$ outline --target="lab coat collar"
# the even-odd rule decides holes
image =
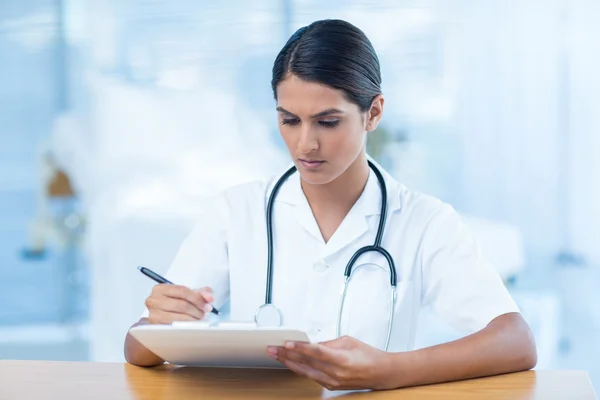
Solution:
[[[293,206],[297,221],[302,227],[324,245],[323,257],[331,255],[353,242],[369,230],[369,218],[380,215],[381,205],[381,190],[375,173],[371,170],[363,192],[334,234],[329,241],[325,244],[307,199],[301,187],[300,176],[297,172],[291,175],[286,182],[282,185],[276,198],[276,202]],[[387,187],[388,206],[387,213],[388,217],[400,208],[400,185],[379,165],[374,160],[370,159],[382,173]],[[271,191],[279,176],[273,182],[267,196]],[[373,241],[375,236],[373,233]]]

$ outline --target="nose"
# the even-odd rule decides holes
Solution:
[[[302,128],[299,136],[297,146],[297,150],[302,154],[308,154],[319,149],[319,142],[317,137],[317,133],[313,131],[310,127]]]

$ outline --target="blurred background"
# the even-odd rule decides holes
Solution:
[[[369,152],[402,183],[451,203],[464,216],[521,308],[537,339],[540,369],[587,369],[597,387],[600,383],[600,245],[600,91],[600,3],[594,0],[350,0],[346,1],[310,0],[201,1],[193,0],[0,0],[0,303],[0,358],[67,360],[123,361],[123,338],[129,326],[139,318],[152,283],[135,269],[140,264],[164,273],[192,225],[205,194],[281,170],[289,161],[279,134],[270,85],[271,66],[279,49],[296,29],[320,18],[343,18],[357,25],[370,37],[380,57],[386,103],[384,122],[369,138]],[[424,346],[453,339],[457,336],[425,309],[418,344]]]

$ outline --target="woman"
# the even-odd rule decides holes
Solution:
[[[336,20],[318,21],[295,32],[276,58],[273,69],[272,87],[277,104],[280,132],[297,170],[276,185],[279,179],[245,184],[226,190],[213,199],[204,216],[182,246],[166,277],[179,285],[156,285],[146,302],[147,311],[136,325],[202,319],[207,312],[230,301],[232,320],[253,320],[257,309],[265,302],[265,291],[272,295],[270,301],[280,309],[284,324],[310,333],[312,343],[288,343],[285,347],[265,349],[271,356],[292,370],[313,379],[328,389],[388,389],[470,378],[529,369],[536,365],[536,350],[531,331],[492,266],[486,261],[454,209],[438,200],[405,188],[368,158],[365,148],[367,134],[377,128],[384,111],[379,62],[373,47],[363,32],[347,22]],[[457,341],[412,351],[419,310],[429,303],[450,325],[466,334]],[[385,227],[380,245],[388,251],[396,273],[396,302],[390,297],[391,275],[384,253],[371,252],[361,255],[354,264],[338,331],[339,292],[348,261],[359,248],[374,244],[382,217]],[[127,362],[142,366],[153,366],[165,362],[128,335],[125,346]],[[272,284],[267,286],[267,252],[266,205],[275,187],[277,193],[272,205]]]

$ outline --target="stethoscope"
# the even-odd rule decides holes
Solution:
[[[390,309],[388,330],[385,345],[386,352],[389,344],[393,323],[394,311],[396,299],[396,271],[394,262],[390,254],[381,244],[385,226],[387,207],[387,190],[384,178],[376,166],[369,159],[368,164],[377,177],[381,191],[381,207],[379,224],[374,244],[363,247],[356,251],[350,259],[345,269],[345,278],[338,311],[336,335],[340,338],[341,324],[341,319],[344,307],[345,298],[355,262],[362,255],[369,252],[375,252],[384,256],[389,267],[391,305]],[[266,213],[268,252],[267,274],[265,303],[258,308],[254,317],[256,325],[270,327],[282,325],[282,315],[279,309],[272,304],[273,257],[273,242],[272,215],[275,198],[282,184],[297,170],[294,165],[282,175],[275,185],[269,197]]]

